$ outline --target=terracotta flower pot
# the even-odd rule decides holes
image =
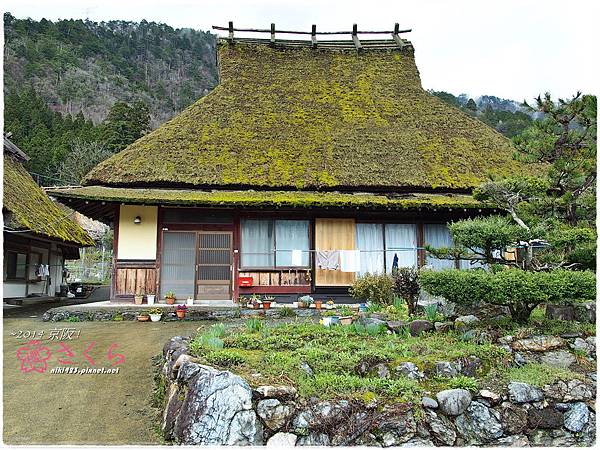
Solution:
[[[150,320],[150,317],[146,315],[147,316],[139,316],[138,315],[137,320],[141,322],[145,322]]]
[[[351,316],[343,316],[339,318],[339,320],[341,325],[351,325],[353,320],[353,317]]]
[[[179,320],[183,320],[184,319],[186,315],[186,311],[181,310],[177,310],[176,313]]]
[[[322,301],[318,300],[316,301],[315,302],[315,306],[317,310],[321,310],[322,306]]]
[[[262,306],[263,304],[263,309],[268,310],[266,309],[270,309],[271,302],[269,301],[263,301]]]
[[[175,300],[175,298],[173,297],[165,297],[166,303],[170,305],[174,304]]]
[[[136,295],[135,294],[134,299],[136,305],[141,305],[143,301],[143,295]]]

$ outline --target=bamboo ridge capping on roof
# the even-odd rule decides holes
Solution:
[[[365,48],[397,48],[401,49],[410,44],[410,42],[401,38],[399,34],[411,32],[413,29],[408,29],[400,30],[398,22],[394,24],[394,30],[378,31],[358,30],[357,24],[353,24],[353,31],[317,31],[315,23],[310,31],[277,30],[273,22],[269,29],[251,28],[234,28],[232,20],[227,27],[219,26],[212,26],[214,30],[228,31],[227,41],[233,44],[236,40],[251,43],[264,43],[274,45],[297,46],[311,46],[314,48],[354,48],[357,50],[361,50]],[[270,33],[270,39],[250,38],[234,38],[234,32],[263,33]],[[276,33],[284,34],[307,35],[311,35],[311,40],[276,40]],[[317,41],[317,35],[350,35],[352,40],[329,40]],[[365,40],[361,41],[358,36],[359,34],[376,35],[383,35],[387,34],[391,35],[392,39]]]

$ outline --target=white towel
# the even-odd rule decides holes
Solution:
[[[360,272],[360,255],[359,250],[340,250],[340,270],[343,272]]]
[[[291,265],[294,266],[301,266],[303,265],[302,260],[302,251],[298,249],[294,249],[293,251],[292,249],[291,261]]]

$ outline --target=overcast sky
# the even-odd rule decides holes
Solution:
[[[356,22],[360,29],[389,29],[398,21],[401,28],[412,28],[413,32],[406,35],[413,43],[423,84],[426,89],[443,90],[456,94],[467,93],[473,96],[488,94],[518,100],[529,99],[546,90],[557,96],[568,97],[578,90],[597,93],[599,42],[597,29],[600,18],[599,2],[592,0],[475,0],[359,1],[255,1],[231,0],[225,1],[155,0],[3,0],[3,8],[19,18],[47,19],[86,18],[97,21],[116,19],[136,21],[143,20],[163,22],[172,26],[208,30],[213,25],[226,25],[230,19],[239,27],[268,27],[272,21],[280,28],[309,30],[314,22],[320,30],[347,30]]]

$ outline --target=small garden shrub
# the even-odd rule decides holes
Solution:
[[[80,318],[77,316],[69,316],[66,321],[69,322],[80,322]]]
[[[292,308],[285,306],[286,307],[282,307],[279,311],[279,316],[283,318],[296,317],[296,313],[295,312]]]
[[[369,301],[376,304],[385,305],[391,305],[394,300],[394,284],[391,276],[384,274],[372,274],[368,273],[358,278],[357,278],[349,290],[350,295],[354,298],[363,301]]]
[[[420,286],[419,279],[420,277],[418,269],[412,268],[402,267],[395,272],[393,277],[394,285],[394,290],[397,295],[406,302],[408,308],[408,312],[411,316],[415,314],[418,299],[420,291]]]
[[[208,363],[227,368],[241,365],[246,362],[246,358],[240,353],[236,351],[232,350],[222,350],[218,351],[212,351],[207,353],[204,357]]]
[[[479,384],[475,378],[462,375],[460,375],[450,379],[447,384],[450,389],[457,389],[459,388],[468,390],[475,393],[479,390]]]
[[[500,270],[496,272],[489,272],[482,270],[471,270],[465,271],[448,269],[441,271],[422,271],[421,276],[421,284],[426,291],[433,295],[442,296],[455,303],[466,305],[482,302],[506,306],[510,309],[512,318],[518,323],[524,323],[528,321],[531,313],[540,303],[551,302],[561,302],[573,299],[590,299],[595,298],[595,274],[589,271],[579,272],[560,270],[555,270],[548,272],[532,272],[515,269]]]
[[[434,303],[425,306],[424,309],[427,320],[434,322],[437,320],[438,316],[437,309],[438,309],[438,305]]]
[[[246,321],[246,329],[252,332],[260,332],[263,328],[264,324],[263,324],[262,320],[261,320],[257,318],[251,318]]]

